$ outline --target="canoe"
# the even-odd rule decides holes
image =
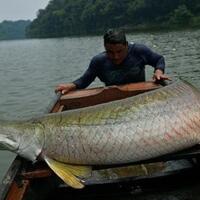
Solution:
[[[200,173],[199,166],[199,161],[200,149],[198,145],[187,150],[163,156],[158,158],[130,164],[124,165],[96,167],[94,165],[91,177],[85,180],[86,187],[78,192],[64,184],[44,162],[32,163],[18,156],[14,160],[4,178],[0,186],[0,200],[9,200],[40,199],[44,199],[64,197],[68,197],[75,194],[90,196],[93,190],[101,192],[110,191],[116,192],[116,190],[122,193],[133,187],[139,188],[152,187],[159,186],[164,179],[167,183],[174,179],[178,180],[181,185],[183,179],[192,180],[192,178],[199,178]],[[58,95],[52,102],[49,108],[49,113],[61,112],[67,110],[71,110],[95,105],[125,98],[160,88],[165,86],[167,82],[158,83],[147,81],[148,82],[135,83],[118,86],[102,87],[73,91],[65,95]],[[169,168],[169,161],[173,160],[177,161],[183,160],[187,161],[187,166],[176,167],[172,169]]]

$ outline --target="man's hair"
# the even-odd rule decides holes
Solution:
[[[126,36],[124,31],[120,29],[119,30],[115,29],[109,29],[109,31],[108,29],[104,35],[104,45],[108,43],[111,44],[125,44],[123,45],[127,44]]]

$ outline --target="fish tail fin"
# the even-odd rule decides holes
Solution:
[[[68,185],[74,188],[79,189],[83,188],[84,186],[83,182],[85,182],[80,178],[89,177],[87,176],[91,175],[91,167],[89,166],[85,166],[71,165],[60,162],[57,161],[47,157],[44,158],[44,159],[48,165],[63,181]]]

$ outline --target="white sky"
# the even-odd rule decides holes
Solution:
[[[37,11],[40,9],[44,9],[47,5],[50,0],[0,0],[0,22],[2,22],[4,20],[10,20],[15,21],[20,19],[27,20],[29,19],[32,20],[37,17]]]

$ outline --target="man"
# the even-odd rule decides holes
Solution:
[[[169,78],[164,74],[165,64],[164,57],[154,52],[150,49],[144,45],[138,44],[128,44],[126,37],[123,31],[119,30],[114,30],[110,29],[105,33],[104,38],[104,43],[105,51],[96,56],[92,59],[88,68],[82,76],[78,79],[72,82],[73,83],[59,84],[54,91],[58,92],[59,91],[63,94],[67,93],[72,90],[86,88],[89,84],[93,82],[97,76],[106,86],[123,84],[136,82],[140,82],[145,81],[145,65],[150,65],[154,67],[154,71],[153,80],[166,80]]]

